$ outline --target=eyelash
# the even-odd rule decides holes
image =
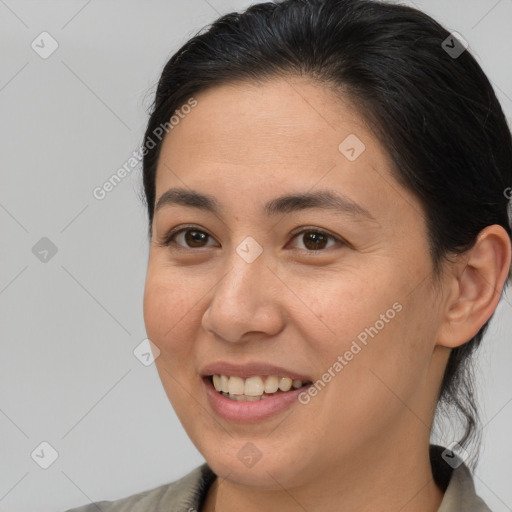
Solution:
[[[169,231],[158,245],[161,247],[165,247],[176,246],[180,250],[187,250],[204,249],[211,246],[207,246],[196,248],[178,245],[175,240],[176,236],[187,231],[195,231],[206,234],[209,238],[214,238],[203,230],[193,225],[183,227]],[[319,234],[333,240],[340,245],[349,245],[347,242],[322,229],[311,227],[301,227],[300,231],[294,230],[291,234],[292,236],[292,240],[298,237],[302,234],[311,233]],[[299,250],[308,252],[313,254],[326,251],[329,247],[325,248],[312,250],[308,249],[297,249]]]

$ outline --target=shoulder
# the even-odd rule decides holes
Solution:
[[[178,480],[114,501],[104,501],[96,502],[66,511],[67,512],[146,512],[150,510],[156,512],[166,512],[170,510],[177,512],[190,512],[190,509],[197,510],[209,486],[216,476],[206,463],[205,463]]]
[[[478,496],[476,492],[472,475],[466,465],[463,464],[453,470],[453,472],[441,506],[438,512],[450,512],[462,510],[468,512],[491,512],[485,502]]]
[[[491,512],[485,502],[477,495],[472,474],[464,462],[452,451],[446,448],[435,445],[431,445],[430,450],[430,455],[432,468],[434,479],[439,487],[443,490],[444,496],[438,512]]]

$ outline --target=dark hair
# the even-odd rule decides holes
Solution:
[[[145,136],[146,142],[159,126],[168,122],[174,112],[193,95],[212,87],[237,81],[263,82],[276,77],[305,76],[349,99],[356,106],[391,157],[395,178],[418,197],[425,216],[435,277],[439,277],[443,259],[471,248],[481,230],[490,225],[499,224],[511,235],[505,191],[512,183],[512,138],[504,114],[489,81],[476,61],[447,30],[427,15],[410,7],[369,0],[284,0],[253,5],[244,12],[224,15],[181,47],[165,65],[158,84]],[[459,444],[467,447],[478,435],[478,416],[474,397],[470,355],[480,343],[488,321],[473,339],[452,350],[440,389],[438,405],[454,406],[462,420],[464,429]],[[143,156],[143,185],[149,220],[150,239],[154,208],[156,170],[161,146],[160,142]],[[451,52],[450,48],[461,49],[461,55]]]

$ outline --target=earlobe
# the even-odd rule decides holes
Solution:
[[[445,315],[438,338],[438,344],[451,348],[458,347],[473,338],[494,313],[500,299],[502,291],[509,274],[511,259],[511,242],[508,234],[503,227],[496,225],[488,226],[479,233],[475,245],[460,257],[453,276],[453,284],[456,291],[446,305]]]

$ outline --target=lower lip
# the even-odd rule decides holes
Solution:
[[[203,381],[210,404],[217,415],[229,421],[244,423],[254,422],[266,419],[281,412],[295,404],[299,404],[298,395],[307,388],[304,386],[300,388],[283,393],[279,393],[268,398],[255,401],[236,401],[225,397],[219,392],[215,390],[210,378],[204,378]]]

